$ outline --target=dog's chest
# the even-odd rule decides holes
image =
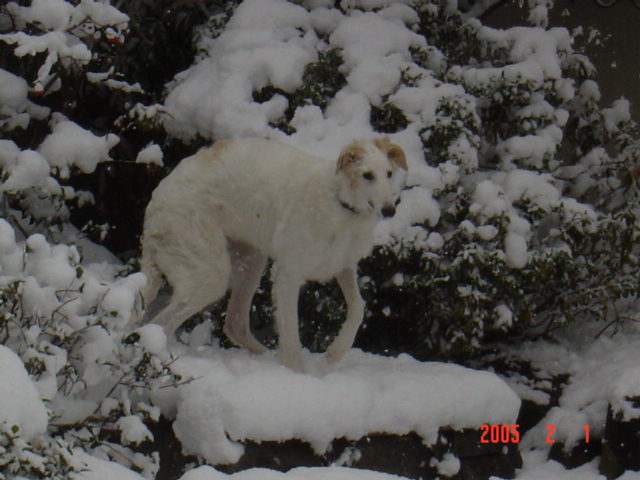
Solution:
[[[315,238],[301,254],[304,258],[300,260],[307,265],[309,280],[326,281],[332,278],[347,267],[355,265],[363,257],[369,254],[371,246],[371,233],[355,228],[346,228],[340,231],[327,231]]]

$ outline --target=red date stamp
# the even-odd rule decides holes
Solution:
[[[496,424],[491,425],[485,424],[480,427],[481,434],[480,437],[480,443],[487,444],[493,444],[500,443],[504,444],[508,443],[512,443],[516,444],[520,442],[521,437],[518,424],[504,424],[500,425]],[[556,427],[552,423],[546,426],[547,433],[546,440],[547,443],[555,443],[555,439],[553,438],[556,432]],[[585,431],[585,443],[589,443],[590,437],[590,430],[589,425],[584,425],[583,428]]]
[[[485,444],[490,443],[519,443],[520,439],[519,424],[508,424],[496,425],[498,424],[491,425],[485,424],[480,427],[481,433],[480,442]]]

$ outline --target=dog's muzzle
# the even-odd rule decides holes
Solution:
[[[382,207],[381,212],[383,216],[383,217],[387,218],[391,217],[395,214],[396,210],[395,206],[391,204],[387,204]]]

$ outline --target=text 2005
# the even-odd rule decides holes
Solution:
[[[520,438],[519,425],[515,424],[491,425],[485,424],[480,427],[481,432],[480,443],[520,443]],[[554,436],[556,429],[555,425],[551,424],[546,426],[547,434],[546,439],[547,443],[555,443]],[[589,425],[584,425],[583,428],[585,431],[585,443],[589,443]]]

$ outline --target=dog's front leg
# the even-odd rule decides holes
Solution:
[[[275,307],[275,311],[276,329],[279,336],[279,355],[284,365],[297,372],[302,372],[303,370],[301,354],[302,348],[299,335],[298,318],[298,297],[302,282],[289,275],[285,272],[277,272],[274,279],[273,287],[273,303]]]
[[[363,321],[364,313],[365,303],[361,297],[357,281],[357,277],[356,266],[349,267],[340,272],[336,278],[344,296],[347,306],[347,317],[339,333],[327,350],[326,353],[327,360],[331,363],[338,361],[353,345],[358,329]]]

